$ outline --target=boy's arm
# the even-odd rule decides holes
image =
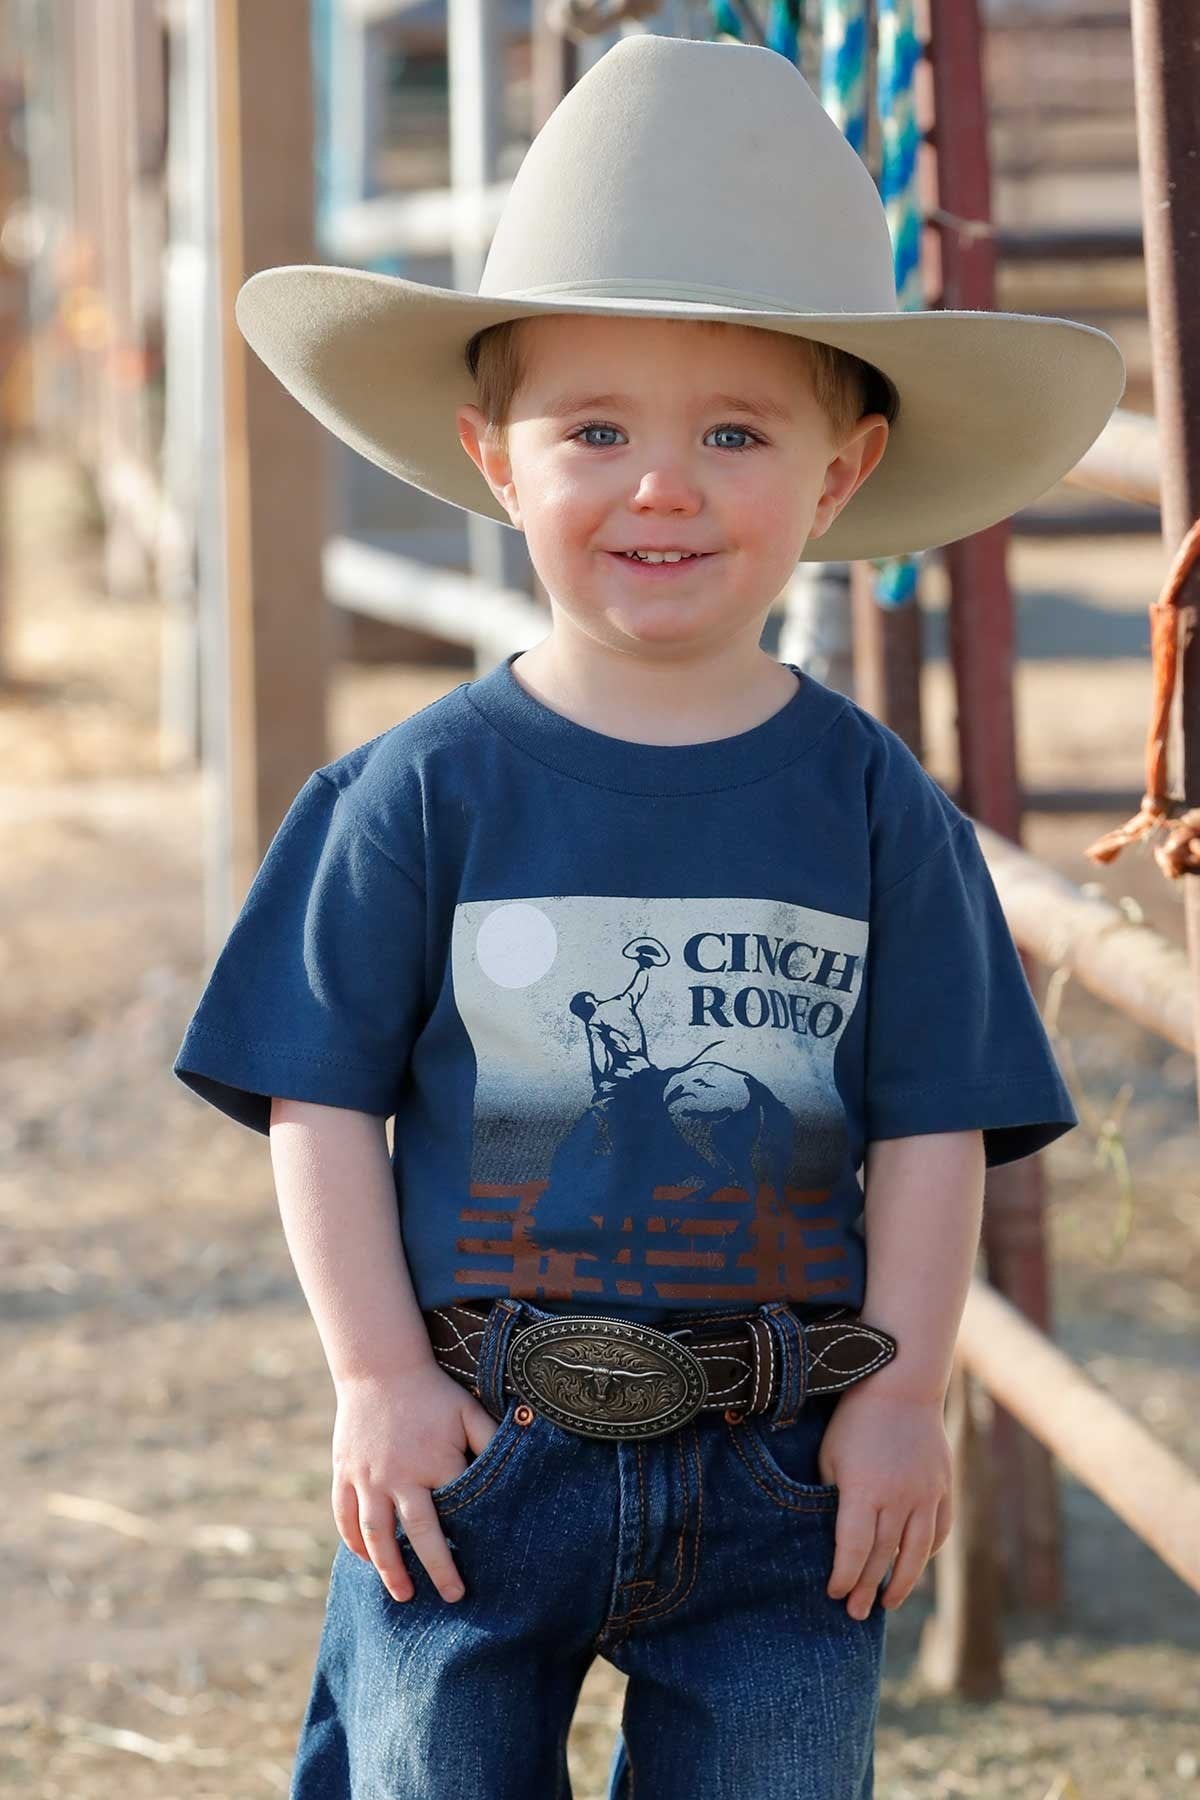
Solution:
[[[878,1140],[867,1146],[865,1176],[866,1285],[862,1310],[863,1321],[893,1334],[899,1346],[895,1358],[863,1383],[878,1395],[885,1390],[912,1399],[944,1403],[949,1384],[955,1344],[975,1264],[980,1237],[984,1184],[983,1132],[974,1130]]]
[[[902,1603],[948,1534],[952,1518],[950,1450],[944,1427],[944,1407],[957,1335],[978,1248],[983,1201],[984,1159],[982,1132],[976,1130],[873,1141],[866,1152],[865,1215],[868,1272],[861,1317],[897,1339],[897,1356],[867,1379],[841,1393],[818,1454],[821,1478],[839,1486],[835,1559],[826,1590],[831,1599],[845,1598],[851,1617],[866,1619],[893,1558],[896,1562],[881,1604],[890,1609]]]
[[[333,1511],[347,1548],[375,1566],[393,1599],[411,1600],[415,1587],[397,1544],[396,1515],[400,1514],[409,1544],[446,1600],[459,1600],[464,1589],[430,1496],[433,1489],[456,1478],[498,1428],[486,1409],[436,1362],[404,1253],[384,1119],[361,1111],[275,1098],[270,1107],[270,1150],[285,1238],[323,1347],[338,1399],[333,1441]]]
[[[384,1378],[435,1362],[402,1247],[394,1182],[388,1152],[384,1119],[347,1109],[273,1098],[270,1113],[270,1151],[284,1233],[301,1286],[316,1325],[335,1386],[350,1380]]]

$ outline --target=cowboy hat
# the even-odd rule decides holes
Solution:
[[[873,364],[893,387],[899,405],[883,458],[822,536],[808,542],[801,561],[888,557],[951,542],[991,525],[1042,494],[1075,465],[1102,430],[1125,387],[1125,365],[1116,343],[1102,330],[1061,318],[978,311],[898,310],[888,218],[871,174],[793,63],[768,48],[639,34],[625,37],[593,64],[543,124],[510,185],[476,295],[362,270],[314,265],[274,267],[250,276],[236,297],[236,320],[250,347],[303,406],[364,457],[424,492],[501,523],[512,523],[457,437],[456,407],[477,401],[465,347],[476,332],[501,322],[557,314],[725,321],[820,340]]]

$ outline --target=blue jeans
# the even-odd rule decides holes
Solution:
[[[714,1411],[655,1438],[609,1442],[566,1431],[536,1411],[525,1425],[516,1416],[520,1401],[499,1391],[511,1331],[521,1323],[555,1316],[526,1300],[499,1300],[488,1315],[480,1362],[480,1400],[501,1423],[483,1452],[431,1496],[467,1592],[458,1603],[444,1602],[396,1525],[416,1593],[407,1603],[392,1600],[374,1568],[339,1543],[290,1793],[296,1800],[572,1800],[565,1745],[583,1678],[598,1654],[629,1677],[610,1773],[609,1800],[872,1800],[873,1746],[888,1615],[878,1599],[861,1622],[825,1592],[833,1561],[838,1489],[817,1480],[817,1452],[837,1395],[798,1404],[801,1343],[796,1310],[779,1300],[752,1309],[769,1321],[784,1376],[773,1411],[732,1423]]]

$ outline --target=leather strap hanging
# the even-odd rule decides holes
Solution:
[[[1191,526],[1177,551],[1158,600],[1150,604],[1153,687],[1152,712],[1145,751],[1145,790],[1138,813],[1125,824],[1103,836],[1085,850],[1088,857],[1099,863],[1111,863],[1129,843],[1142,839],[1163,825],[1171,827],[1165,841],[1154,847],[1154,856],[1164,874],[1173,881],[1188,873],[1200,873],[1200,808],[1186,809],[1172,820],[1167,792],[1167,748],[1170,718],[1177,678],[1180,597],[1187,579],[1200,554],[1200,519]]]

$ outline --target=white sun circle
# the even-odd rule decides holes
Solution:
[[[476,939],[476,955],[480,969],[496,986],[513,989],[525,987],[540,979],[552,966],[557,954],[557,935],[552,921],[540,908],[524,902],[513,902],[498,907],[481,922]]]

